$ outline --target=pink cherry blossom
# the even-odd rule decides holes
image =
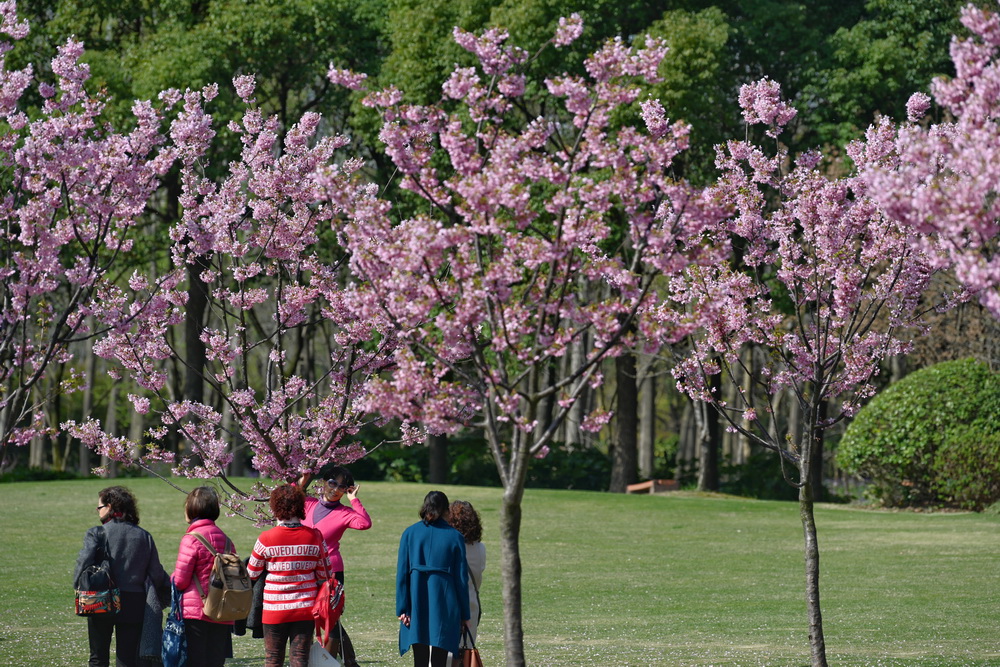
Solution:
[[[558,47],[568,46],[582,35],[584,25],[582,19],[578,13],[574,13],[567,17],[561,17],[558,22],[558,28],[553,43]]]

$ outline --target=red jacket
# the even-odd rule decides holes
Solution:
[[[181,538],[178,555],[173,574],[173,582],[183,592],[182,603],[182,616],[186,619],[193,619],[232,625],[233,621],[223,622],[216,621],[203,614],[203,600],[196,587],[194,577],[198,577],[203,593],[208,594],[210,575],[214,562],[214,557],[202,542],[191,534],[196,531],[206,538],[219,554],[225,551],[227,536],[211,519],[200,519],[190,525],[185,535]]]

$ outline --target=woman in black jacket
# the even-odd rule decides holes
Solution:
[[[169,599],[169,578],[161,564],[153,538],[148,532],[138,526],[139,516],[135,497],[128,488],[113,485],[99,492],[97,510],[102,525],[88,529],[78,557],[74,577],[76,582],[83,569],[104,559],[103,546],[108,545],[111,575],[121,594],[121,610],[116,614],[106,614],[87,616],[90,654],[89,667],[109,667],[112,634],[116,637],[116,659],[118,667],[135,667],[139,661],[139,645],[146,602],[145,582],[148,578],[163,598]]]

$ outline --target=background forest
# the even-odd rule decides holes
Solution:
[[[581,72],[586,57],[615,35],[639,45],[647,35],[664,39],[670,50],[660,66],[661,80],[643,91],[661,101],[671,119],[691,123],[691,148],[674,159],[672,175],[698,185],[716,178],[714,144],[746,133],[738,102],[739,87],[766,76],[780,84],[784,98],[800,111],[782,135],[791,157],[816,147],[824,152],[823,169],[837,175],[851,168],[843,146],[882,116],[905,119],[907,98],[915,91],[927,91],[932,77],[953,75],[948,49],[952,34],[966,34],[957,17],[964,2],[934,0],[667,2],[617,2],[341,0],[234,1],[230,0],[31,1],[17,7],[33,28],[7,55],[9,68],[49,62],[71,34],[84,43],[91,76],[86,87],[111,96],[103,115],[114,125],[128,125],[134,99],[154,99],[163,89],[196,89],[243,74],[256,74],[255,101],[263,115],[276,114],[281,137],[307,112],[321,112],[319,134],[347,136],[368,180],[382,185],[400,217],[420,208],[420,200],[399,187],[395,166],[378,141],[382,118],[353,91],[332,85],[326,73],[332,67],[368,73],[374,87],[393,84],[415,105],[438,102],[442,84],[456,65],[471,65],[475,58],[452,39],[453,25],[475,33],[493,26],[504,27],[531,54],[549,40],[558,18],[577,12],[584,18],[583,36],[566,49],[541,51],[537,66],[545,71]],[[625,491],[626,485],[645,479],[674,478],[687,485],[757,497],[794,499],[798,491],[783,482],[777,457],[726,424],[706,403],[692,401],[674,387],[672,355],[661,351],[654,355],[626,354],[602,361],[606,383],[583,391],[553,439],[549,455],[529,465],[527,486]],[[125,398],[142,390],[132,379],[117,379],[86,338],[73,341],[74,358],[54,366],[34,391],[48,429],[21,448],[4,445],[0,470],[10,479],[87,473],[101,465],[113,476],[143,473],[97,454],[56,425],[98,416],[108,436],[123,435],[136,442],[157,423]],[[474,427],[452,436],[428,436],[424,446],[399,447],[398,421],[365,424],[352,438],[372,452],[353,465],[358,478],[491,485],[501,482],[483,434]],[[975,302],[928,316],[931,334],[917,338],[912,353],[891,359],[876,380],[882,388],[940,362],[971,358],[985,364],[987,388],[1000,364],[998,321]],[[202,264],[192,263],[183,322],[166,333],[176,354],[161,361],[170,400],[208,401],[205,378],[214,358],[199,332],[221,318],[201,277]],[[134,249],[115,270],[121,283],[138,268],[156,274],[169,264],[167,224],[178,220],[184,186],[180,169],[169,172],[141,216]],[[317,318],[295,329],[295,364],[317,369],[309,381],[323,379],[322,363],[338,345],[329,323]],[[838,464],[837,448],[848,420],[823,432],[821,497],[848,497],[859,492]],[[768,429],[778,441],[798,432],[803,418],[791,392],[776,397]],[[767,353],[748,344],[741,350],[745,378],[719,379],[718,395],[731,396],[750,386]],[[242,146],[220,135],[204,160],[206,178],[218,178]],[[211,111],[218,124],[241,119],[245,103],[227,86],[221,86]],[[896,488],[879,493],[882,501],[897,503],[955,500],[955,493],[910,492]],[[596,409],[610,410],[615,416],[598,432],[581,429],[585,416]],[[228,472],[236,477],[250,472],[250,460],[238,442]],[[245,368],[248,387],[264,377],[266,364],[247,358]],[[342,252],[331,232],[318,240],[334,264]],[[76,372],[92,379],[77,391],[60,390]],[[547,371],[557,378],[573,365],[572,353]],[[172,431],[165,446],[182,452],[185,440]],[[624,109],[614,123],[632,122],[639,111]],[[949,277],[938,275],[933,292],[948,291]],[[220,398],[215,407],[223,420],[233,418]],[[29,90],[27,102],[41,108],[44,99]]]

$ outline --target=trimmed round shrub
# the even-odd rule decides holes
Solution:
[[[935,488],[940,499],[955,506],[976,511],[982,511],[1000,500],[1000,432],[987,430],[986,425],[958,427],[938,450],[935,461]]]
[[[841,440],[837,456],[838,463],[844,471],[862,476],[870,482],[869,495],[889,507],[943,502],[979,510],[1000,499],[1000,458],[997,454],[1000,435],[1000,374],[992,373],[986,364],[970,359],[942,363],[919,370],[888,387],[859,412]]]

